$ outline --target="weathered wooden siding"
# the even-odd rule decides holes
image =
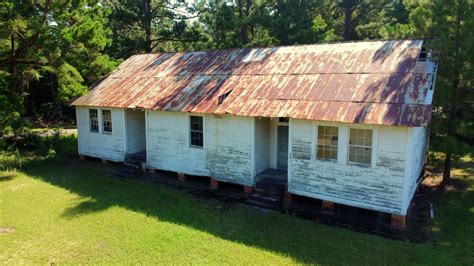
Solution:
[[[206,168],[206,153],[204,149],[191,147],[189,145],[189,115],[181,113],[175,113],[147,111],[147,125],[148,143],[147,147],[148,163],[150,167],[160,169],[196,175],[208,175],[209,171]],[[204,117],[204,126],[207,130],[207,119]],[[207,132],[204,132],[204,138],[208,136]],[[204,145],[207,146],[207,141],[205,138]]]
[[[104,109],[112,111],[112,134],[106,134],[102,133],[102,123],[101,108],[76,106],[77,127],[78,133],[78,148],[79,154],[105,159],[118,162],[123,160],[125,156],[125,117],[123,109],[115,108],[102,108]],[[89,127],[89,109],[98,109],[99,127],[99,133],[90,132]]]
[[[204,148],[189,147],[189,114],[167,112],[147,111],[148,166],[152,168],[178,172],[192,175],[209,176],[219,180],[242,184],[253,185],[254,169],[253,145],[254,137],[254,119],[246,117],[204,115]]]
[[[255,173],[254,145],[255,129],[254,118],[232,116],[228,115],[224,116],[220,116],[208,115],[210,122],[207,129],[209,133],[207,139],[209,146],[206,147],[207,157],[207,168],[210,172],[210,176],[219,180],[246,185],[253,185]]]
[[[266,118],[255,118],[255,160],[256,174],[258,174],[269,168],[270,150],[269,151],[270,143],[270,119]]]
[[[417,184],[418,179],[422,171],[425,162],[427,150],[428,138],[427,129],[423,127],[417,127],[409,129],[409,135],[411,139],[408,144],[407,150],[409,154],[407,163],[406,164],[405,183],[406,181],[405,190],[406,188],[405,194],[404,209],[407,209],[413,197],[416,190]]]
[[[371,166],[362,166],[346,163],[347,154],[349,125],[340,123],[330,123],[339,127],[338,156],[338,161],[323,161],[315,159],[317,128],[318,123],[304,120],[292,120],[290,124],[290,145],[289,192],[330,201],[342,204],[385,212],[403,214],[402,204],[405,169],[406,143],[408,129],[404,127],[366,126],[373,129],[373,162]],[[364,127],[360,125],[356,127]]]
[[[143,151],[146,149],[145,126],[145,112],[142,110],[135,110],[127,109],[126,112],[126,121],[127,143],[127,153],[134,153]]]

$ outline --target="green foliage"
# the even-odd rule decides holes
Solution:
[[[0,170],[8,170],[21,169],[53,161],[60,162],[68,161],[69,160],[77,155],[77,136],[70,134],[62,134],[60,129],[50,130],[33,131],[28,129],[23,129],[14,135],[0,141]]]
[[[449,172],[451,157],[457,158],[473,151],[474,136],[473,132],[474,124],[474,91],[473,87],[474,73],[473,65],[474,61],[474,50],[473,46],[474,38],[472,31],[474,24],[474,0],[460,0],[448,4],[444,1],[438,0],[436,1],[411,1],[406,3],[409,11],[409,18],[407,22],[385,27],[380,31],[387,37],[406,37],[429,38],[428,48],[441,53],[437,78],[435,95],[433,103],[433,117],[431,125],[432,140],[431,145],[433,150],[442,152],[446,154],[445,167],[445,179],[449,179]]]
[[[64,63],[59,67],[58,72],[59,96],[58,95],[59,100],[63,101],[67,101],[75,97],[85,94],[87,91],[87,87],[82,84],[83,80],[84,81],[78,70],[74,67],[67,63]]]
[[[192,23],[192,18],[197,6],[193,5],[189,5],[180,1],[148,0],[123,0],[108,3],[112,11],[110,15],[110,26],[112,30],[114,41],[111,46],[107,51],[112,57],[125,59],[132,55],[139,53],[158,51],[176,51],[184,48],[193,49],[188,43],[201,41],[203,37],[201,35],[203,31],[200,26]]]
[[[85,93],[88,86],[111,71],[117,65],[116,61],[102,52],[111,44],[111,31],[108,25],[108,17],[110,10],[104,6],[100,0],[80,0],[76,1],[68,0],[20,1],[7,0],[0,3],[0,26],[3,30],[0,34],[0,85],[2,108],[6,106],[13,115],[6,116],[1,109],[0,123],[2,130],[6,128],[17,130],[22,126],[13,123],[20,120],[14,118],[24,115],[27,110],[34,116],[34,110],[28,110],[24,106],[26,102],[36,102],[34,98],[29,99],[30,92],[38,85],[50,95],[48,101],[66,103],[73,98]],[[56,79],[56,82],[51,82],[46,86],[46,80]],[[45,102],[38,102],[39,106]]]
[[[431,144],[435,150],[458,156],[471,152],[474,140],[473,119],[474,99],[472,87],[473,72],[473,0],[462,0],[449,3],[439,0],[374,1],[364,0],[316,1],[282,0],[197,1],[193,4],[161,0],[131,0],[115,1],[93,0],[56,0],[24,1],[6,0],[0,2],[0,72],[0,136],[12,134],[25,126],[25,115],[34,116],[38,119],[68,116],[66,107],[72,99],[85,93],[90,85],[108,74],[123,60],[134,54],[148,52],[194,50],[285,45],[352,40],[388,38],[427,38],[429,49],[441,51],[434,103]]]

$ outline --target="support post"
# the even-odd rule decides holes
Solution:
[[[219,181],[215,179],[211,178],[210,181],[210,189],[218,189],[219,187]]]
[[[287,191],[286,193],[285,191],[285,194],[287,202],[291,202],[293,200],[292,195],[291,193]]]
[[[404,230],[406,227],[406,216],[404,215],[400,215],[392,214],[391,217],[391,227],[395,229],[402,230]]]
[[[101,162],[102,166],[107,166],[108,162],[109,161],[105,159],[101,159]]]
[[[322,204],[322,212],[325,214],[329,215],[333,215],[334,213],[334,203],[329,201],[324,201],[323,199]]]
[[[82,161],[85,161],[86,159],[87,158],[83,155],[79,155],[79,159]]]
[[[183,173],[177,173],[178,179],[181,183],[182,182],[186,181],[186,175]]]
[[[251,196],[253,191],[253,187],[251,186],[244,186],[244,193],[246,197],[250,197]]]
[[[150,169],[152,168],[148,169],[148,173],[151,175],[155,175],[156,174],[156,170],[154,169]]]

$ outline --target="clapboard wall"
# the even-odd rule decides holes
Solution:
[[[406,214],[406,203],[408,194],[405,190],[405,179],[406,171],[413,171],[412,176],[417,175],[421,168],[413,166],[413,170],[406,170],[407,164],[407,153],[415,151],[419,154],[423,153],[419,149],[425,144],[419,143],[410,150],[408,142],[412,139],[412,129],[404,127],[396,127],[357,125],[351,125],[340,123],[327,123],[303,120],[290,120],[290,148],[289,183],[289,192],[342,204],[396,214]],[[372,164],[368,166],[363,166],[347,163],[349,132],[349,127],[369,128],[373,130],[373,140]],[[338,126],[339,130],[338,151],[338,161],[324,161],[316,159],[316,150],[317,128],[318,124]],[[419,140],[412,140],[417,143]]]
[[[405,191],[403,207],[406,210],[413,197],[417,187],[419,178],[424,166],[426,162],[427,151],[428,147],[428,132],[426,128],[420,127],[416,127],[414,128],[410,128],[408,133],[407,148],[407,157],[405,177]]]
[[[85,107],[81,106],[76,106],[76,113],[78,136],[78,150],[79,154],[95,157],[118,162],[123,161],[126,153],[125,148],[126,143],[125,138],[125,114],[123,109],[115,108]],[[111,110],[112,120],[112,134],[102,132],[102,118],[101,111],[102,109]],[[89,127],[89,109],[98,109],[99,128],[99,132],[90,132]]]
[[[202,148],[190,147],[189,120],[190,114],[184,113],[153,111],[147,111],[147,163],[150,168],[172,171],[192,175],[209,176],[221,181],[225,181],[245,185],[253,185],[255,172],[254,153],[254,133],[255,127],[254,118],[229,116],[203,115],[204,127],[204,144]]]

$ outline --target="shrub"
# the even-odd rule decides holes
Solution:
[[[69,134],[67,135],[61,134],[60,130],[34,132],[30,130],[23,132],[20,136],[15,136],[3,141],[6,148],[0,152],[0,170],[8,170],[19,169],[45,162],[46,161],[66,161],[77,155],[77,136]]]

